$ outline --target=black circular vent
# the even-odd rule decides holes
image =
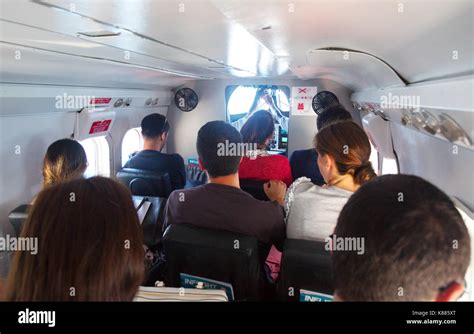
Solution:
[[[314,96],[312,102],[312,107],[315,113],[319,115],[323,111],[335,106],[339,105],[339,101],[336,95],[333,93],[329,91],[321,91]]]
[[[191,111],[197,106],[198,102],[198,97],[195,91],[189,88],[183,88],[179,90],[178,90],[175,95],[175,103],[177,107],[181,110],[185,112],[189,112]]]

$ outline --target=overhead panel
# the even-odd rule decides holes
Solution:
[[[21,24],[8,22],[0,22],[2,30],[0,37],[0,42],[13,46],[32,48],[39,50],[53,52],[50,56],[55,57],[54,53],[58,54],[74,56],[80,56],[84,58],[109,61],[118,64],[126,64],[147,67],[153,70],[161,71],[170,75],[175,75],[185,77],[203,79],[211,79],[216,74],[208,70],[194,66],[182,64],[160,58],[137,53],[123,49],[113,48],[103,44],[58,33],[29,27]]]
[[[182,76],[196,77],[200,79],[207,79],[215,77],[217,73],[202,66],[192,64],[198,60],[202,62],[202,58],[187,54],[164,45],[151,42],[146,42],[142,49],[137,47],[138,41],[142,39],[127,31],[111,27],[70,12],[21,0],[17,2],[9,1],[3,4],[0,19],[1,30],[0,41],[46,50],[84,56],[93,59],[103,59],[136,65],[148,66],[158,70],[162,70]],[[80,34],[82,32],[108,31],[121,33],[117,36],[101,37],[87,37]],[[183,54],[188,58],[180,59]],[[186,63],[179,62],[178,60],[186,61]],[[205,60],[206,66],[209,60]]]
[[[185,83],[189,78],[169,74],[146,67],[139,67],[126,64],[118,64],[103,60],[86,58],[14,45],[4,43],[0,43],[0,53],[1,59],[0,66],[1,82],[66,85],[105,87],[130,88],[150,89],[156,86],[174,87]]]
[[[341,1],[315,0],[311,1],[287,1],[283,0],[265,1],[227,1],[213,0],[214,5],[222,11],[227,17],[243,26],[268,48],[281,59],[287,60],[292,71],[302,78],[317,78],[321,75],[331,75],[344,85],[353,85],[353,75],[336,73],[340,69],[330,67],[333,62],[327,63],[327,69],[321,73],[316,69],[311,70],[307,62],[307,51],[325,48],[337,48],[349,50],[356,50],[375,56],[389,65],[408,83],[420,82],[439,78],[464,75],[474,72],[474,44],[472,40],[474,4],[473,0],[441,1]],[[377,77],[368,79],[364,75],[359,78],[362,84],[378,84]],[[354,69],[358,75],[366,69]],[[379,82],[384,85],[385,80]]]
[[[229,20],[208,1],[189,2],[167,1],[105,1],[35,1],[28,4],[20,3],[30,10],[46,11],[45,15],[31,16],[21,14],[18,10],[8,6],[4,16],[11,20],[95,42],[109,46],[171,61],[186,65],[190,65],[213,72],[216,77],[229,77],[229,73],[233,76],[278,76],[289,70],[284,61],[280,62],[274,55],[242,27],[234,22]],[[104,37],[89,37],[78,33],[91,32],[95,30],[109,30],[120,32],[120,36]]]
[[[404,86],[404,82],[391,67],[375,57],[364,53],[344,50],[310,50],[307,54],[307,58],[308,66],[303,66],[293,70],[298,76],[304,79],[309,79],[317,77],[333,80],[339,82],[343,82],[349,88],[355,91],[360,91],[370,89],[376,89],[380,87],[385,87]]]

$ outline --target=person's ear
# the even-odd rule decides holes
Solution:
[[[463,284],[458,282],[451,282],[447,287],[442,289],[438,294],[436,297],[435,301],[440,302],[456,301],[457,300],[463,295],[465,288]]]
[[[166,141],[168,133],[167,132],[163,132],[161,135],[161,139],[164,143]]]
[[[269,136],[265,141],[265,145],[268,146],[271,142],[273,138],[273,134]]]
[[[322,154],[324,155],[320,155],[320,157],[322,164],[323,168],[325,168],[325,170],[329,171],[334,161],[334,159],[328,154]]]

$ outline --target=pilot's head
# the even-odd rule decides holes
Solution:
[[[271,113],[264,110],[259,110],[254,113],[245,123],[240,131],[242,135],[243,142],[255,145],[260,149],[265,149],[272,140],[275,127],[275,121]]]
[[[233,126],[223,121],[211,121],[202,126],[198,133],[197,140],[197,150],[199,158],[199,163],[202,169],[206,170],[210,178],[231,175],[237,173],[243,154],[242,136]]]
[[[142,135],[145,141],[154,142],[159,146],[159,151],[165,145],[170,127],[166,117],[162,115],[157,113],[153,113],[148,115],[144,117],[141,123]]]
[[[470,261],[470,236],[461,216],[448,196],[433,185],[417,176],[405,175],[385,175],[376,178],[362,186],[356,193],[352,195],[340,214],[332,239],[342,243],[353,238],[363,238],[364,251],[358,253],[347,249],[339,250],[333,246],[333,260],[335,279],[335,299],[349,301],[443,301],[456,300],[462,295],[464,287],[464,277]]]

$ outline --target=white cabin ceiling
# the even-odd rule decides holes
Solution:
[[[405,1],[400,13],[400,1],[340,0],[270,1],[222,0],[209,1],[139,0],[78,0],[74,1],[54,0],[37,1],[17,0],[3,0],[0,5],[0,40],[7,49],[18,47],[37,49],[51,57],[45,65],[38,63],[36,72],[47,71],[48,76],[53,76],[55,59],[62,62],[75,55],[78,71],[87,72],[91,62],[105,62],[123,76],[119,81],[119,85],[135,87],[137,80],[144,80],[143,85],[153,86],[157,85],[172,86],[190,79],[203,79],[241,77],[330,78],[356,91],[392,86],[397,83],[403,84],[474,73],[473,21],[474,2],[470,0],[421,1]],[[367,68],[376,69],[380,64],[356,61],[349,66],[334,66],[334,61],[324,56],[310,55],[316,49],[339,48],[367,53],[369,58],[378,59],[388,65],[384,72],[392,75],[364,70]],[[10,74],[20,70],[24,63],[2,57],[2,65]],[[77,33],[102,30],[120,32],[120,36],[102,37],[88,37]],[[148,69],[152,78],[160,77],[155,72],[162,71],[167,74],[158,80],[146,82]],[[131,78],[133,66],[142,71],[138,78]],[[116,78],[110,77],[111,85],[115,85]],[[393,77],[398,73],[402,79]]]

